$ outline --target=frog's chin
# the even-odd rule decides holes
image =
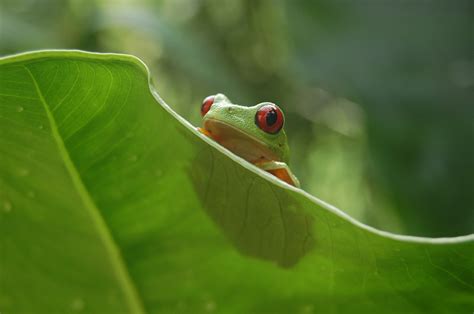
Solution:
[[[248,161],[254,163],[261,161],[280,161],[280,158],[261,141],[237,128],[217,120],[208,118],[204,120],[204,129],[210,133],[210,137],[229,150]]]

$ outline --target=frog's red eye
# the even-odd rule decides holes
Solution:
[[[258,127],[264,131],[271,134],[275,134],[279,132],[283,126],[284,122],[284,117],[282,112],[279,107],[274,104],[269,104],[261,107],[257,112],[255,116],[255,122]]]
[[[214,102],[215,96],[213,95],[211,96],[209,96],[204,99],[201,106],[201,116],[203,116],[209,111],[211,107]]]

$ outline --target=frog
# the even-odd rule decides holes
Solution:
[[[283,112],[277,105],[271,102],[262,102],[252,106],[243,106],[232,103],[224,94],[219,93],[207,97],[203,100],[201,105],[202,127],[197,127],[198,131],[212,139],[233,153],[281,180],[295,187],[300,188],[300,182],[288,166],[290,151],[286,134],[284,129],[285,119]]]

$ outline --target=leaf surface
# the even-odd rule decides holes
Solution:
[[[70,51],[41,51],[0,59],[0,306],[1,313],[63,313],[74,312],[97,313],[313,313],[446,313],[469,312],[474,308],[474,236],[431,239],[395,235],[373,229],[354,220],[339,210],[298,189],[288,186],[229,152],[199,133],[161,100],[149,82],[149,72],[142,62],[131,56]]]

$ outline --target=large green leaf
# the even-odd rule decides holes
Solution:
[[[203,312],[244,313],[468,313],[474,309],[474,236],[434,239],[399,236],[372,229],[352,219],[339,210],[298,189],[288,186],[230,153],[202,135],[169,108],[150,87],[148,69],[135,57],[112,54],[94,54],[75,51],[44,51],[3,58],[0,62],[0,254],[0,310],[2,314],[15,313],[195,313]]]

